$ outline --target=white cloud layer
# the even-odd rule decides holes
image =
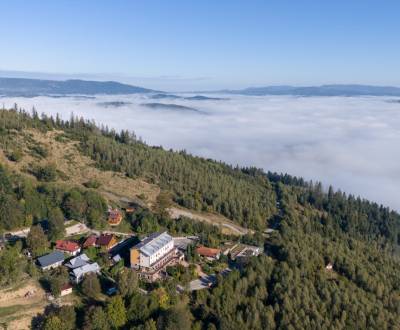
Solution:
[[[225,161],[235,165],[252,165],[273,171],[284,172],[309,179],[322,181],[326,186],[330,184],[345,191],[376,201],[400,210],[400,104],[389,98],[375,97],[312,97],[304,98],[285,96],[252,97],[240,96],[227,96],[230,100],[212,101],[162,100],[161,102],[183,105],[205,111],[206,115],[189,112],[157,110],[139,106],[145,102],[160,102],[160,100],[148,100],[144,94],[133,96],[100,96],[95,99],[37,97],[33,98],[4,98],[0,100],[7,106],[11,106],[15,103],[29,110],[34,105],[38,111],[53,114],[59,113],[62,117],[67,118],[73,113],[117,129],[126,129],[133,130],[147,142],[153,145],[161,145],[166,148],[185,149],[194,154]],[[121,107],[101,107],[98,102],[121,101],[132,103]]]

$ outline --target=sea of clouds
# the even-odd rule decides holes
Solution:
[[[229,99],[198,101],[179,99],[169,99],[155,100],[146,95],[98,96],[94,98],[68,97],[1,98],[0,102],[9,108],[15,103],[28,110],[35,106],[38,112],[49,114],[59,114],[66,119],[73,113],[117,129],[130,129],[151,145],[161,145],[166,148],[185,149],[193,154],[224,161],[236,165],[251,165],[273,171],[284,172],[309,179],[322,181],[325,186],[332,184],[335,188],[367,198],[400,210],[400,104],[398,99],[387,97],[316,97],[270,96],[261,97],[223,95]],[[171,103],[198,109],[201,113],[181,110],[152,109],[141,106],[147,102]],[[103,105],[114,101],[130,103],[117,107]]]

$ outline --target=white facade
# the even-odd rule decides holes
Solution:
[[[42,268],[41,266],[42,270],[47,270],[54,269],[62,265],[63,261],[59,261],[59,262],[54,263],[50,265],[43,267],[42,265]]]
[[[140,252],[140,267],[146,267],[148,268],[161,259],[170,252],[174,249],[174,243],[172,237],[166,232],[161,233],[157,233],[152,235],[147,238],[137,246]]]

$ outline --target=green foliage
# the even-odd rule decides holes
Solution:
[[[85,315],[84,328],[90,330],[106,330],[110,329],[110,325],[105,311],[102,307],[98,306],[91,306],[90,308],[85,311]]]
[[[40,225],[36,225],[31,227],[30,231],[27,236],[26,241],[27,248],[29,249],[34,257],[40,256],[44,254],[47,250],[49,246],[49,242],[41,226]]]
[[[101,183],[98,181],[94,179],[92,179],[84,183],[84,186],[87,188],[96,189],[100,187],[101,187]]]
[[[61,238],[65,236],[64,216],[60,208],[53,208],[49,210],[48,215],[48,221],[49,225],[48,232],[48,238],[53,241],[54,241]]]
[[[138,278],[136,273],[130,269],[124,269],[123,271],[119,272],[117,279],[119,293],[124,297],[130,296],[137,290],[138,286]]]
[[[186,304],[179,304],[167,310],[160,323],[160,328],[166,330],[173,330],[177,329],[186,330],[191,330],[192,320],[193,317],[188,308]]]
[[[54,181],[57,179],[58,175],[57,169],[55,165],[53,164],[47,164],[49,165],[40,166],[36,166],[29,170],[39,181],[45,182],[49,182]]]
[[[38,328],[46,330],[72,330],[76,329],[76,325],[77,321],[76,312],[74,307],[66,305],[67,306],[57,307],[49,310],[48,314],[44,315],[44,319],[42,322],[42,324],[34,328]]]
[[[120,295],[119,295],[112,297],[108,303],[107,302],[106,311],[107,317],[111,326],[113,329],[117,329],[123,326],[127,321],[127,317],[126,310],[123,299]]]
[[[33,155],[39,158],[46,158],[48,155],[48,151],[44,146],[40,145],[32,145],[34,146],[30,146],[30,150],[31,150]]]
[[[159,215],[163,216],[167,216],[168,214],[168,209],[172,204],[172,200],[171,195],[169,192],[165,191],[161,191],[157,197],[156,204],[156,211]]]
[[[84,192],[78,189],[74,188],[69,191],[65,196],[62,205],[64,212],[68,219],[75,219],[82,220],[86,219],[91,227],[100,229],[104,228],[106,224],[106,220],[105,216],[107,208],[107,205],[104,199],[100,194],[96,192],[91,190]]]
[[[9,246],[0,252],[0,286],[11,285],[9,284],[17,283],[21,277],[26,264],[26,262],[21,253],[21,247],[19,243],[14,246]]]
[[[63,330],[65,329],[61,319],[57,316],[55,315],[51,315],[51,316],[47,318],[44,324],[43,330]]]
[[[18,162],[22,159],[23,155],[22,151],[21,150],[17,148],[6,152],[6,156],[9,160],[14,162]]]
[[[159,304],[159,300],[157,296],[153,294],[148,295],[144,295],[136,291],[136,292],[127,299],[128,303],[127,316],[130,323],[137,325],[144,322],[144,321],[157,316],[158,311],[160,307]]]
[[[67,283],[69,282],[69,275],[67,269],[64,267],[59,267],[55,269],[46,274],[43,280],[46,284],[50,290],[51,293],[56,297],[60,296],[62,286]]]
[[[189,282],[197,277],[194,266],[185,267],[179,264],[175,266],[168,266],[166,270],[168,274],[169,275],[174,278],[177,282],[183,285],[185,285],[189,283]]]
[[[100,282],[96,274],[88,274],[84,279],[82,282],[81,287],[82,293],[88,297],[92,299],[94,299],[98,298],[98,297],[101,292],[101,287]]]

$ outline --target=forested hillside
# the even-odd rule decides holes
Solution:
[[[129,291],[105,304],[93,304],[89,301],[77,309],[78,319],[71,328],[102,329],[95,321],[105,320],[110,305],[117,300],[127,315],[117,329],[268,329],[372,329],[400,328],[400,281],[398,248],[400,239],[400,215],[385,207],[330,188],[325,191],[321,184],[307,182],[300,178],[266,172],[253,168],[237,168],[221,163],[189,155],[185,152],[167,151],[159,147],[151,147],[138,140],[133,133],[115,131],[98,127],[92,122],[74,118],[68,121],[13,110],[0,112],[0,146],[9,159],[18,160],[21,146],[11,143],[12,137],[21,134],[27,129],[63,131],[61,138],[78,141],[82,153],[91,157],[99,168],[123,173],[130,178],[140,178],[160,186],[162,190],[170,193],[176,203],[191,209],[220,213],[243,226],[254,229],[256,234],[245,239],[261,241],[265,248],[265,254],[225,276],[219,276],[216,288],[186,294],[179,299],[173,286],[168,292],[170,299],[168,308],[162,307],[154,294],[143,297]],[[93,226],[101,216],[95,212],[105,208],[103,197],[92,190],[52,184],[58,169],[43,168],[39,171],[27,171],[27,177],[0,166],[0,230],[7,230],[33,223],[60,211],[66,217],[79,218]],[[156,226],[190,234],[195,230],[217,235],[205,226],[191,227],[188,222],[178,224],[171,221],[166,214],[147,214],[136,219],[136,230],[141,231],[152,223]],[[262,233],[268,227],[276,229],[267,236]],[[62,310],[49,315],[62,318]],[[37,181],[28,178],[32,173]],[[333,269],[325,269],[329,263]],[[40,149],[32,152],[40,154]]]

